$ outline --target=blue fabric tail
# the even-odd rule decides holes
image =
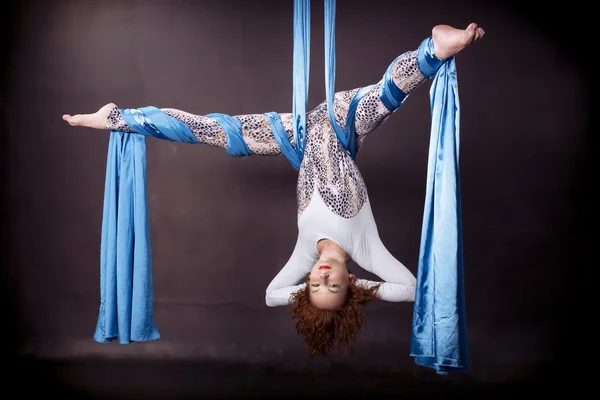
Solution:
[[[417,58],[422,74],[428,78],[435,74],[430,91],[430,100],[432,119],[425,202],[418,268],[417,286],[413,317],[410,353],[417,364],[435,369],[440,376],[469,369],[464,291],[462,227],[459,170],[459,129],[460,111],[455,60],[451,58],[442,62],[434,56],[432,39],[428,38],[422,42],[419,48]]]
[[[183,143],[199,143],[188,126],[154,106],[144,108],[119,110],[125,122],[135,133],[111,131],[109,144],[105,185],[100,256],[100,300],[99,315],[94,340],[105,344],[118,338],[120,344],[158,339],[160,335],[154,324],[152,269],[152,256],[148,212],[146,182],[146,136]],[[253,155],[243,139],[241,124],[237,119],[225,114],[214,113],[206,116],[220,123],[227,136],[227,154],[234,157]]]
[[[127,344],[133,341],[149,341],[160,337],[154,323],[153,308],[152,268],[150,234],[147,213],[147,194],[145,186],[145,169],[146,165],[145,150],[146,145],[144,136],[120,132],[111,132],[110,136],[105,186],[100,254],[100,309],[94,340],[105,343],[118,339],[121,344]]]
[[[158,339],[160,335],[154,324],[152,268],[152,255],[148,214],[146,182],[146,135],[166,140],[189,143],[197,142],[194,136],[187,126],[154,107],[147,107],[140,109],[120,110],[121,114],[126,122],[137,134],[112,131],[110,134],[105,183],[100,254],[100,300],[99,313],[94,340],[103,344],[117,339],[122,344]]]

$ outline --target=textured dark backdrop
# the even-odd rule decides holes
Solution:
[[[1,127],[2,185],[2,283],[4,358],[11,371],[4,379],[24,378],[37,388],[110,396],[133,394],[169,398],[186,395],[333,396],[340,393],[427,394],[503,393],[549,376],[555,379],[537,389],[569,383],[562,370],[571,364],[585,377],[586,370],[566,351],[589,332],[565,335],[583,309],[586,238],[583,222],[590,172],[590,52],[581,52],[588,28],[586,12],[571,1],[567,9],[526,9],[502,2],[461,0],[453,2],[339,1],[337,19],[337,91],[377,82],[396,55],[415,48],[436,23],[464,26],[475,20],[487,31],[485,39],[457,57],[461,114],[461,165],[468,333],[473,370],[453,377],[440,377],[414,364],[409,352],[412,304],[373,303],[366,308],[367,327],[356,344],[355,357],[327,362],[310,360],[285,309],[264,306],[264,288],[288,258],[295,242],[295,171],[283,157],[230,158],[221,149],[149,140],[147,173],[154,262],[156,323],[163,337],[158,341],[125,346],[92,342],[99,299],[99,240],[108,135],[104,132],[69,127],[60,119],[63,113],[91,112],[110,100],[125,108],[149,105],[177,108],[200,115],[215,112],[236,114],[291,110],[292,1],[131,1],[52,0],[14,2],[3,6]],[[381,235],[388,248],[416,274],[429,139],[429,86],[426,82],[387,123],[369,137],[357,160],[367,184]],[[325,99],[321,0],[313,2],[310,108]]]

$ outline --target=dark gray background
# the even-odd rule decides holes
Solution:
[[[267,368],[287,374],[391,372],[417,388],[466,383],[483,387],[532,381],[564,365],[572,337],[565,335],[581,310],[586,233],[583,227],[590,176],[590,52],[581,52],[587,28],[584,9],[528,11],[510,3],[474,1],[411,3],[395,1],[338,1],[336,90],[350,89],[379,81],[389,63],[403,51],[415,49],[437,23],[463,27],[475,20],[488,32],[484,39],[457,57],[461,118],[461,171],[468,335],[472,370],[456,377],[439,378],[417,366],[409,355],[412,304],[374,303],[365,308],[368,322],[351,358],[325,362],[310,359],[285,308],[266,308],[263,290],[289,257],[296,238],[295,172],[284,157],[229,158],[222,149],[148,140],[147,178],[154,259],[155,317],[162,339],[128,346],[92,342],[99,301],[99,244],[108,133],[67,126],[60,118],[63,113],[93,112],[109,101],[127,109],[149,105],[176,108],[197,114],[220,112],[232,115],[292,110],[292,1],[54,0],[12,2],[3,13],[2,150],[2,238],[4,326],[6,353],[37,367],[37,379],[46,378],[55,386],[93,393],[177,393],[271,393],[288,394],[289,385],[276,390],[263,382],[285,381],[261,372],[254,382],[220,383],[195,370],[200,365],[221,365],[247,377],[248,370]],[[424,197],[429,137],[429,86],[428,82],[411,95],[400,111],[368,138],[357,160],[368,188],[381,237],[390,250],[416,274]],[[322,1],[313,1],[310,108],[324,100]],[[135,381],[108,372],[115,368],[137,372]],[[377,389],[354,379],[355,393]],[[405,393],[390,383],[382,393]],[[300,384],[309,394],[317,395],[311,385]]]

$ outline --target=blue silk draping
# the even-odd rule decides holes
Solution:
[[[324,22],[325,74],[325,79],[326,101],[329,119],[338,139],[342,146],[354,160],[356,158],[357,152],[356,138],[354,121],[357,107],[363,96],[374,86],[372,85],[361,88],[355,95],[351,101],[348,112],[345,126],[342,130],[335,117],[333,103],[334,103],[335,87],[336,63],[335,30],[336,0],[325,0],[324,5]]]
[[[293,129],[293,135],[296,155],[289,157],[285,152],[284,154],[289,158],[302,160],[304,154],[306,130],[306,111],[308,102],[310,67],[310,0],[294,0],[293,27],[293,75],[292,114],[294,118]],[[282,140],[287,141],[287,134]],[[291,163],[295,166],[295,162]]]
[[[117,340],[122,344],[158,339],[160,335],[154,323],[152,265],[152,256],[147,201],[146,178],[146,136],[184,143],[199,143],[186,125],[155,107],[119,110],[124,120],[134,133],[112,131],[110,135],[105,183],[100,254],[100,300],[99,313],[94,340],[105,343]],[[227,153],[233,157],[247,156],[252,154],[243,140],[239,121],[227,115],[215,113],[208,115],[222,126],[227,136]]]
[[[294,117],[293,132],[293,147],[289,142],[286,132],[277,113],[271,112],[263,114],[268,116],[276,140],[284,155],[295,169],[299,170],[304,155],[306,128],[306,108],[308,100],[309,87],[310,53],[310,0],[294,0],[294,18],[293,41],[294,45],[293,56],[293,96],[292,113]],[[345,128],[341,128],[335,118],[333,105],[335,90],[335,22],[336,0],[325,0],[324,7],[325,28],[324,33],[325,55],[325,78],[326,100],[329,119],[342,146],[352,158],[356,158],[357,148],[355,140],[355,115],[358,104],[364,95],[371,89],[372,85],[360,89],[352,99],[349,108]]]
[[[99,313],[94,340],[103,343],[118,340],[122,344],[158,339],[160,335],[154,324],[152,266],[152,256],[148,212],[146,182],[146,135],[164,139],[190,143],[196,140],[188,127],[153,107],[142,109],[120,110],[125,121],[137,134],[113,131],[110,135],[105,183],[100,254],[100,302]]]
[[[414,303],[410,352],[417,364],[435,369],[439,375],[468,370],[469,366],[466,327],[466,315],[464,299],[462,245],[462,230],[458,160],[459,152],[459,128],[460,112],[455,61],[453,57],[442,62],[434,55],[432,37],[421,42],[417,54],[417,60],[421,73],[427,78],[433,78],[430,94],[430,102],[432,119],[428,163],[426,193],[419,254],[416,295]],[[401,107],[408,96],[394,84],[391,69],[395,62],[391,63],[382,80],[380,99],[389,111],[394,112]]]
[[[339,125],[335,117],[333,103],[334,103],[335,87],[336,61],[335,32],[335,24],[336,4],[336,0],[324,0],[324,21],[325,77],[325,83],[326,101],[329,119],[338,139],[342,145],[354,159],[357,151],[355,141],[355,135],[348,135]]]
[[[442,62],[434,56],[432,39],[428,38],[421,43],[417,55],[419,66],[425,77],[435,75],[430,90],[430,103],[432,119],[428,161],[426,191],[418,267],[416,296],[414,306],[410,352],[417,364],[435,369],[440,376],[469,369],[464,290],[464,275],[459,168],[459,133],[460,111],[456,66],[453,57]]]

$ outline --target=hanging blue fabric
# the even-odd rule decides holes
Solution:
[[[355,158],[356,152],[356,147],[354,143],[354,136],[349,137],[339,125],[335,117],[333,103],[334,103],[335,87],[336,59],[335,34],[336,0],[324,0],[324,29],[325,67],[325,80],[326,102],[330,122],[342,146]]]
[[[146,107],[138,109],[127,109],[119,110],[125,122],[136,133],[111,132],[110,136],[106,171],[100,254],[100,300],[99,313],[94,340],[105,343],[117,340],[122,344],[158,339],[160,335],[155,326],[153,304],[152,259],[147,200],[146,179],[146,136],[183,143],[198,143],[194,135],[186,125],[155,107]],[[222,126],[227,136],[227,154],[236,157],[253,155],[243,140],[239,121],[226,114],[208,114]]]
[[[105,185],[100,253],[100,302],[99,313],[94,340],[104,343],[118,339],[120,343],[125,344],[135,341],[147,341],[161,337],[154,326],[153,311],[152,270],[149,226],[147,216],[147,200],[145,188],[145,137],[121,132],[110,132]]]
[[[417,286],[412,325],[411,354],[417,364],[435,369],[441,375],[463,371],[469,369],[464,291],[464,273],[459,168],[459,130],[460,110],[455,59],[451,58],[442,62],[434,56],[432,39],[428,38],[421,43],[416,56],[423,76],[430,77],[435,74],[430,91],[430,100],[432,120],[427,172],[426,194],[418,265]]]
[[[355,128],[354,124],[356,108],[360,100],[368,91],[369,87],[364,88],[355,95],[348,114],[345,129],[340,127],[335,117],[334,108],[336,62],[335,29],[336,27],[335,19],[336,15],[336,0],[324,0],[324,33],[325,41],[324,45],[325,49],[325,80],[326,100],[329,119],[339,141],[352,158],[356,159],[357,149],[355,141]]]
[[[293,127],[293,134],[295,147],[295,151],[298,159],[302,160],[305,147],[306,125],[306,111],[308,102],[310,67],[310,0],[294,0],[293,51],[293,87],[292,114],[294,118]],[[285,141],[288,140],[286,134]]]
[[[304,152],[306,129],[306,111],[309,89],[310,37],[310,0],[294,0],[293,98],[293,111],[294,119],[293,130],[295,151],[291,148],[285,131],[276,113],[265,113],[269,116],[274,135],[283,153],[295,169],[299,171]],[[340,127],[335,118],[333,105],[335,90],[335,71],[336,67],[335,44],[335,22],[336,0],[324,0],[324,15],[325,25],[324,29],[325,47],[325,79],[326,99],[329,119],[342,146],[354,160],[357,152],[355,128],[354,122],[357,106],[364,95],[371,89],[372,85],[360,89],[350,103],[346,124],[344,130]]]

